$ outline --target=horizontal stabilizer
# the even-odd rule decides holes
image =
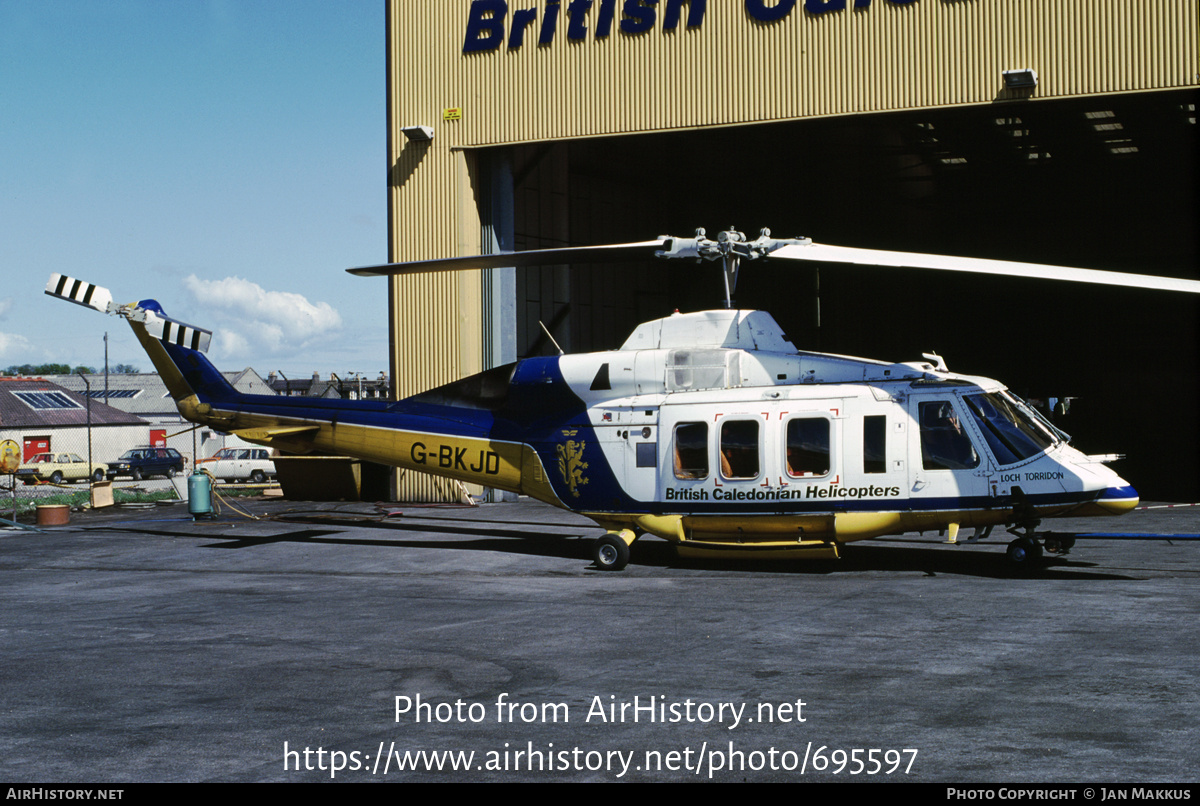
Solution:
[[[114,313],[115,309],[111,293],[108,289],[60,274],[53,273],[45,289],[45,293],[52,296],[106,313]]]
[[[232,432],[241,438],[258,443],[268,443],[273,439],[283,437],[294,437],[306,434],[316,434],[321,428],[317,425],[310,426],[280,427],[271,427],[242,429]]]

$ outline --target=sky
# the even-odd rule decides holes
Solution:
[[[209,358],[222,370],[280,371],[291,378],[360,372],[371,377],[387,369],[386,279],[348,276],[345,268],[387,261],[386,117],[384,3],[371,0],[0,0],[0,367],[51,362],[104,367],[104,332],[109,334],[108,361],[154,370],[124,321],[43,295],[49,275],[54,271],[109,288],[119,303],[156,298],[171,317],[215,332]]]

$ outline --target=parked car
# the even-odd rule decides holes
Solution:
[[[276,476],[276,470],[268,450],[263,448],[225,448],[210,458],[201,462],[201,466],[207,467],[215,478],[227,481],[248,480],[254,483],[263,483],[267,478]]]
[[[38,481],[49,481],[56,484],[66,481],[77,481],[82,480],[103,481],[108,470],[108,465],[101,463],[89,463],[75,453],[41,453],[32,457],[18,468],[16,476],[29,484]]]
[[[118,459],[108,465],[107,475],[110,480],[118,476],[129,476],[134,480],[156,475],[161,475],[170,478],[183,471],[184,459],[176,449],[147,447],[127,451]]]

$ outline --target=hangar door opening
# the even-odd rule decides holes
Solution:
[[[509,172],[513,245],[518,249],[621,242],[734,228],[754,237],[763,226],[779,237],[805,236],[821,243],[1014,260],[1196,278],[1194,178],[1195,93],[1163,92],[843,118],[519,146],[481,152],[481,160]],[[743,265],[735,304],[770,311],[798,348],[906,362],[937,351],[953,371],[994,378],[1047,409],[1084,452],[1128,454],[1117,468],[1148,499],[1194,501],[1200,493],[1196,417],[1198,301],[1160,293],[1027,280],[857,267],[799,267],[789,264]],[[616,348],[638,323],[673,312],[721,307],[720,273],[713,265],[658,261],[645,264],[519,269],[516,282],[517,356],[556,353],[540,321],[567,352]]]

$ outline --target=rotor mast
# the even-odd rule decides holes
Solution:
[[[664,248],[655,251],[656,256],[662,258],[693,258],[712,262],[721,261],[724,284],[724,308],[733,308],[733,295],[736,288],[741,259],[753,260],[765,256],[782,247],[790,245],[801,246],[810,243],[809,239],[774,239],[770,237],[770,229],[762,228],[757,239],[748,242],[744,233],[732,229],[719,232],[716,241],[706,238],[706,229],[698,228],[693,238],[675,238],[668,236],[660,236]]]

